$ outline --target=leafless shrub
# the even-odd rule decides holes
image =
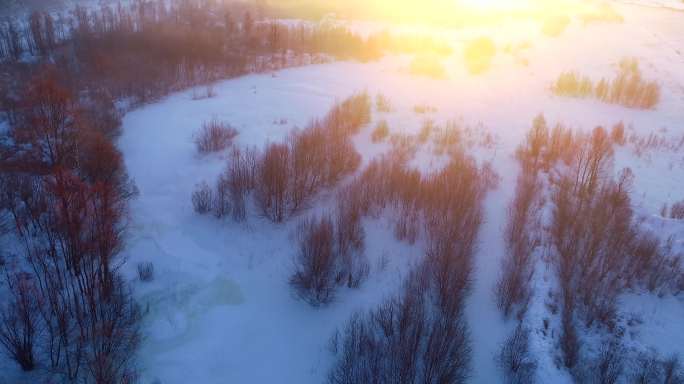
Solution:
[[[377,123],[377,124],[374,130],[373,130],[371,138],[373,143],[377,143],[382,141],[386,139],[389,134],[389,128],[388,124],[386,120],[382,120]]]
[[[30,275],[19,273],[7,276],[6,280],[9,290],[8,298],[0,313],[0,344],[10,358],[14,360],[25,371],[32,371],[35,366],[35,353],[41,330],[39,321],[40,305],[37,292]]]
[[[254,189],[257,165],[257,159],[256,152],[252,150],[246,150],[234,149],[231,154],[227,167],[222,177],[227,185],[229,196],[232,216],[235,221],[243,221],[246,217],[246,201],[249,191]]]
[[[329,376],[329,383],[389,382],[393,383],[416,382],[436,382],[463,383],[468,376],[470,359],[470,344],[466,325],[463,316],[463,305],[471,284],[472,256],[482,216],[482,201],[488,188],[487,178],[470,157],[455,152],[446,168],[426,176],[406,168],[407,158],[403,151],[393,151],[388,155],[372,161],[367,168],[351,185],[359,199],[360,212],[375,212],[390,208],[394,210],[395,232],[400,238],[411,241],[414,223],[419,234],[425,234],[427,247],[425,260],[412,272],[400,294],[388,300],[372,312],[353,315],[344,332],[338,358]]]
[[[637,358],[631,377],[631,382],[637,384],[647,384],[664,383],[664,377],[665,373],[663,369],[664,367],[662,363],[655,354],[651,353],[650,354],[644,353]]]
[[[376,109],[378,112],[387,113],[392,111],[392,105],[390,100],[384,95],[380,93],[376,95],[375,105],[376,103]]]
[[[434,140],[435,152],[438,155],[446,153],[457,148],[458,145],[462,143],[463,139],[463,129],[456,121],[450,120],[441,128],[435,130]]]
[[[257,204],[264,215],[274,222],[282,222],[285,218],[288,211],[287,202],[287,192],[289,180],[289,173],[290,151],[288,146],[283,144],[271,144],[267,148],[259,161],[256,177],[256,182],[255,195]]]
[[[150,262],[142,262],[137,265],[137,269],[139,280],[143,282],[151,282],[154,278],[154,265]]]
[[[543,115],[538,115],[534,120],[532,128],[528,133],[525,142],[517,149],[516,156],[523,167],[523,171],[529,170],[533,172],[536,172],[542,160],[542,150],[549,144],[549,135],[546,121]]]
[[[196,186],[196,188],[192,195],[192,202],[195,212],[201,214],[205,214],[211,212],[213,208],[214,204],[214,195],[212,190],[206,182],[202,182]]]
[[[515,384],[533,384],[536,380],[535,376],[537,364],[529,349],[529,330],[519,324],[516,328],[511,336],[505,341],[497,358],[498,365],[503,370],[506,383]]]
[[[298,251],[295,261],[296,268],[294,273],[290,279],[290,283],[294,288],[299,297],[315,307],[329,302],[334,298],[335,280],[335,266],[336,260],[334,238],[334,226],[330,217],[324,217],[320,219],[309,219],[300,224],[298,231],[299,242]]]
[[[215,119],[208,122],[205,122],[199,132],[195,136],[195,142],[198,153],[203,154],[221,151],[231,145],[233,139],[238,134],[237,130],[226,123]]]
[[[507,224],[505,233],[506,253],[502,261],[502,274],[497,282],[496,289],[497,305],[507,318],[514,306],[518,306],[518,313],[519,317],[525,312],[532,293],[530,284],[533,273],[533,253],[538,241],[535,237],[534,231],[535,215],[533,211],[535,201],[541,188],[534,173],[524,171],[518,178],[515,197],[509,207]]]
[[[679,384],[684,383],[684,371],[681,366],[678,356],[672,356],[662,362],[663,376],[663,383],[668,384]]]
[[[423,122],[421,129],[418,135],[418,142],[422,144],[424,144],[428,139],[432,133],[435,128],[435,124],[433,120],[428,119]]]
[[[620,122],[613,126],[611,130],[611,140],[612,140],[614,144],[622,146],[626,144],[626,140],[624,123]]]
[[[15,204],[12,208],[16,214],[17,235],[24,239],[25,260],[31,271],[31,289],[30,300],[35,300],[38,313],[34,337],[41,350],[46,367],[66,382],[92,382],[99,383],[126,382],[135,376],[135,368],[132,363],[139,340],[139,312],[135,302],[131,299],[129,289],[112,265],[122,245],[121,219],[126,213],[126,200],[131,197],[121,191],[122,186],[116,183],[101,181],[96,186],[85,182],[71,171],[58,168],[53,175],[31,178],[31,182],[17,184],[18,189],[13,191]],[[37,209],[42,206],[38,215],[20,213]],[[16,287],[25,287],[22,282]]]
[[[670,216],[672,219],[676,219],[680,220],[684,219],[684,200],[683,200],[672,204],[672,205],[670,209]]]
[[[334,185],[343,177],[354,170],[359,166],[361,159],[350,140],[350,136],[359,132],[362,125],[370,121],[370,103],[366,93],[353,96],[334,106],[323,121],[314,121],[304,130],[294,133],[287,144],[270,144],[263,153],[255,161],[256,175],[254,180],[256,201],[263,214],[274,222],[281,222],[291,215],[306,207],[309,202],[322,188]]]
[[[446,383],[464,383],[468,376],[471,350],[467,327],[461,314],[447,314],[436,308],[431,300],[425,276],[419,277],[420,272],[416,272],[400,295],[387,300],[376,309],[368,313],[358,313],[351,318],[342,335],[341,346],[338,358],[329,375],[329,382],[337,384],[368,383],[443,382]]]
[[[201,100],[215,97],[216,93],[213,84],[208,84],[203,90],[199,91],[198,92],[197,88],[193,88],[192,99],[193,100]]]
[[[560,337],[560,347],[562,354],[564,366],[569,369],[573,369],[579,361],[580,349],[580,345],[575,326],[573,322],[573,314],[572,301],[566,299],[566,303],[562,312],[562,319],[561,323],[562,325]]]
[[[219,176],[219,177],[216,183],[216,186],[213,198],[212,209],[214,214],[217,218],[221,218],[229,214],[231,209],[230,190],[230,181],[226,174],[224,173]]]
[[[362,202],[354,189],[346,189],[338,193],[337,208],[335,214],[335,234],[336,252],[339,259],[337,270],[337,279],[340,283],[346,281],[347,286],[351,288],[357,288],[367,277],[370,270],[370,266],[363,252],[365,245],[365,233],[361,221],[363,214]]]
[[[312,218],[304,221],[298,228],[299,252],[295,258],[296,270],[289,281],[299,296],[312,305],[316,306],[327,303],[333,298],[336,286],[344,284],[350,288],[358,288],[367,277],[370,271],[370,265],[365,257],[364,250],[365,233],[361,221],[363,213],[360,200],[353,194],[345,194],[342,192],[338,194],[338,204],[334,216],[324,216],[320,219]]]
[[[580,382],[590,384],[616,384],[624,377],[625,363],[627,352],[624,347],[615,341],[602,344],[597,356],[583,356],[581,360],[574,368],[571,373],[576,382]]]

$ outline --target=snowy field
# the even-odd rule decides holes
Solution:
[[[684,20],[679,12],[625,5],[618,8],[625,23],[571,24],[557,39],[541,35],[535,26],[503,25],[495,31],[459,31],[450,36],[456,53],[445,60],[446,80],[410,75],[410,57],[392,56],[371,64],[343,62],[285,70],[271,74],[252,75],[216,84],[214,98],[193,101],[191,89],[126,114],[119,146],[141,194],[131,205],[131,225],[126,253],[126,274],[136,281],[136,264],[149,261],[155,264],[155,281],[148,283],[134,281],[136,295],[146,311],[143,333],[146,337],[139,355],[143,383],[323,383],[334,358],[328,350],[329,337],[357,310],[372,307],[397,289],[403,276],[422,253],[420,243],[412,247],[394,240],[391,226],[384,220],[365,220],[367,251],[372,267],[369,279],[359,290],[342,290],[333,304],[316,310],[296,299],[287,283],[292,267],[296,218],[277,226],[251,212],[245,225],[193,213],[190,197],[195,185],[203,181],[212,183],[225,165],[225,154],[199,157],[191,139],[203,122],[215,118],[231,123],[240,132],[235,145],[261,147],[264,143],[282,141],[291,130],[325,114],[334,103],[358,91],[388,95],[394,107],[392,113],[373,112],[373,122],[353,139],[365,161],[389,149],[389,143],[371,144],[370,135],[376,121],[386,119],[392,133],[416,134],[427,116],[439,124],[454,118],[494,136],[494,146],[474,146],[470,151],[481,161],[491,161],[502,181],[486,199],[486,221],[481,230],[474,277],[474,290],[468,301],[467,315],[474,342],[473,384],[501,382],[493,357],[514,324],[504,322],[494,303],[492,294],[503,251],[502,231],[508,202],[512,199],[518,166],[512,155],[538,113],[543,113],[550,124],[560,122],[577,129],[589,130],[598,125],[611,126],[621,120],[635,134],[659,133],[676,137],[684,134]],[[684,153],[653,150],[639,156],[628,146],[617,151],[615,169],[630,166],[636,175],[633,197],[638,213],[661,234],[673,234],[680,249],[684,247],[684,225],[657,215],[661,206],[684,198]],[[647,77],[655,78],[662,86],[662,102],[652,111],[632,110],[587,99],[553,97],[548,88],[562,70],[579,70],[592,76],[611,76],[621,57],[637,57]],[[641,320],[630,331],[630,347],[684,356],[684,303],[681,298],[633,293],[621,300],[622,311]],[[481,76],[469,75],[462,62],[461,46],[465,40],[483,33],[494,39],[498,49],[490,70]],[[539,358],[538,382],[570,382],[570,377],[553,366],[550,341],[533,332],[533,350]],[[533,329],[540,329],[546,307],[536,296],[526,320]],[[428,149],[421,149],[412,164],[426,169],[440,165]],[[540,263],[536,272],[537,295],[542,295],[553,273]],[[413,112],[416,105],[434,105],[436,112],[425,116]],[[316,208],[330,204],[331,190],[318,198]],[[507,54],[502,47],[516,44],[527,47]]]

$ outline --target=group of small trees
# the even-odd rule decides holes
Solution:
[[[581,76],[574,72],[566,72],[561,74],[552,88],[554,93],[561,96],[582,97],[594,97],[605,102],[624,105],[631,108],[650,109],[655,107],[660,99],[660,86],[655,82],[644,81],[636,59],[622,60],[618,74],[611,80],[602,79],[595,85],[590,78]]]
[[[0,345],[25,371],[40,366],[70,381],[95,382],[126,382],[136,376],[132,361],[139,339],[139,310],[130,296],[129,288],[117,271],[117,256],[122,247],[128,201],[135,191],[125,172],[121,156],[110,140],[115,129],[108,125],[92,126],[91,115],[82,115],[83,107],[54,73],[49,71],[34,78],[21,96],[9,132],[12,139],[1,149],[3,160],[0,170],[0,216],[11,218],[14,235],[23,249],[23,256],[16,259],[8,269],[5,281],[9,294],[0,306]]]
[[[520,319],[526,310],[532,295],[531,281],[534,270],[534,250],[540,244],[538,220],[536,208],[538,204],[541,185],[535,172],[523,170],[518,178],[515,192],[515,196],[508,209],[508,219],[504,234],[506,247],[506,253],[502,260],[502,273],[496,285],[496,291],[497,305],[506,318],[513,312]]]
[[[370,121],[370,101],[366,93],[359,93],[334,106],[323,120],[312,122],[307,128],[293,133],[285,143],[271,143],[261,152],[236,150],[228,163],[227,169],[218,181],[215,192],[205,184],[201,184],[193,195],[193,204],[197,213],[205,213],[214,210],[218,216],[222,216],[228,211],[225,203],[232,201],[233,212],[239,211],[235,218],[245,218],[245,200],[248,194],[252,194],[256,205],[263,215],[274,222],[282,222],[292,215],[306,208],[311,199],[323,188],[334,185],[343,177],[356,169],[360,162],[360,156],[351,143],[350,137],[359,131],[361,127]]]
[[[534,249],[544,243],[550,252],[550,260],[558,275],[561,306],[559,344],[562,362],[579,382],[586,382],[599,371],[604,378],[596,382],[613,382],[626,374],[619,342],[595,354],[581,350],[580,327],[615,330],[616,298],[627,289],[639,286],[653,291],[678,293],[682,288],[680,257],[672,254],[671,245],[639,226],[632,210],[629,194],[633,177],[629,169],[623,170],[616,179],[612,175],[613,145],[625,145],[624,124],[616,124],[610,132],[599,126],[588,134],[576,133],[558,124],[551,131],[542,115],[535,119],[526,139],[516,152],[522,171],[519,177],[515,197],[509,208],[509,218],[505,233],[507,252],[503,260],[502,274],[496,288],[498,304],[505,316],[517,307],[517,317],[521,319],[531,295],[531,280],[534,264]],[[521,363],[529,360],[527,349],[529,334],[521,323],[502,348],[499,362],[509,382],[529,382],[535,365]],[[548,181],[552,187],[550,200],[552,207],[548,236],[542,236],[539,216],[542,185]]]
[[[102,181],[91,183],[86,181],[74,171],[60,169],[49,175],[41,177],[20,174],[5,175],[12,188],[5,197],[3,209],[7,209],[15,220],[16,234],[24,245],[25,257],[6,279],[10,294],[1,309],[0,343],[25,371],[33,369],[37,360],[43,366],[69,380],[91,382],[124,382],[133,378],[135,373],[132,361],[139,339],[138,329],[139,310],[131,298],[128,287],[116,270],[116,256],[122,245],[122,222],[127,200],[113,183]]]
[[[469,291],[473,256],[477,235],[482,219],[482,203],[485,193],[492,185],[492,176],[486,168],[479,169],[466,154],[454,155],[450,163],[442,170],[426,176],[406,167],[407,158],[396,152],[371,162],[367,168],[349,187],[348,196],[354,196],[364,215],[376,216],[385,211],[393,212],[395,225],[395,234],[399,240],[415,241],[420,236],[424,236],[426,248],[425,258],[408,277],[400,293],[370,312],[354,314],[336,345],[338,358],[329,376],[330,383],[384,382],[391,383],[426,382],[462,383],[468,378],[471,349],[467,326],[463,314],[463,305]]]
[[[333,349],[337,352],[338,357],[329,375],[329,382],[337,384],[368,383],[415,383],[419,382],[464,383],[469,375],[471,356],[471,344],[467,326],[459,305],[444,305],[438,299],[439,283],[431,277],[428,264],[424,264],[411,275],[399,294],[389,299],[370,312],[357,314],[352,317],[340,337],[333,338]]]
[[[594,326],[614,329],[617,296],[629,288],[640,286],[659,292],[668,291],[676,293],[681,289],[681,270],[680,259],[672,253],[669,245],[639,226],[632,210],[629,193],[633,177],[629,169],[623,170],[615,180],[612,176],[613,145],[624,143],[624,126],[618,123],[610,133],[600,126],[588,134],[577,134],[558,125],[550,133],[543,118],[538,116],[526,140],[517,153],[523,169],[513,206],[519,218],[535,192],[539,171],[548,172],[553,189],[551,196],[552,212],[549,230],[551,260],[558,275],[561,305],[561,331],[559,341],[564,365],[577,375],[581,374],[580,361],[587,358],[580,348],[579,323],[588,328]],[[513,277],[521,275],[528,279],[529,270],[521,266],[514,257],[509,256],[504,259],[504,277],[500,282],[517,281]],[[505,313],[509,304],[524,301],[515,299],[515,293],[524,292],[529,296],[529,282],[521,289],[499,289],[499,298]],[[507,232],[516,227],[515,236],[529,246],[529,231],[524,229],[524,220],[511,216]],[[610,356],[606,355],[604,360],[610,365]],[[532,252],[528,248],[523,255],[528,255]],[[566,164],[558,166],[560,160]]]
[[[355,201],[341,193],[338,197],[338,205],[334,216],[325,215],[320,218],[313,217],[300,223],[298,230],[298,250],[295,260],[295,270],[290,279],[290,283],[299,297],[314,306],[328,303],[333,300],[336,287],[340,285],[345,285],[350,288],[358,288],[368,275],[370,267],[364,253],[365,233],[361,223],[362,213],[360,208]]]

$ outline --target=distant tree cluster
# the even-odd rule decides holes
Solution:
[[[33,13],[24,21],[5,21],[0,23],[0,60],[2,69],[14,74],[16,78],[4,80],[8,89],[21,89],[22,80],[39,70],[32,62],[59,63],[61,74],[76,89],[104,89],[114,98],[129,98],[134,102],[145,102],[182,88],[244,73],[306,63],[316,60],[314,56],[322,54],[337,58],[373,59],[379,57],[382,48],[377,41],[390,42],[382,40],[370,42],[342,27],[331,25],[303,25],[294,26],[274,21],[256,20],[254,8],[237,2],[223,4],[201,1],[136,1],[129,4],[103,5],[99,9],[76,6],[71,12],[62,14]],[[38,60],[25,61],[26,55],[35,56]],[[6,97],[11,101],[16,100],[11,91]]]
[[[582,97],[593,97],[608,103],[619,104],[630,108],[651,109],[657,105],[660,99],[660,87],[657,82],[644,80],[636,59],[626,59],[621,62],[618,74],[611,80],[602,79],[596,84],[588,77],[579,75],[574,72],[563,72],[556,81],[552,89],[554,93],[561,96]]]
[[[370,121],[370,100],[367,94],[359,93],[334,106],[324,119],[312,122],[307,128],[293,133],[285,143],[271,143],[262,151],[234,151],[223,174],[219,179],[215,191],[205,184],[201,184],[193,195],[193,204],[198,214],[213,211],[220,217],[232,209],[234,218],[240,220],[245,217],[245,203],[248,195],[252,195],[256,206],[263,215],[274,222],[282,222],[292,215],[307,207],[313,197],[323,188],[332,186],[359,166],[360,158],[349,138]]]

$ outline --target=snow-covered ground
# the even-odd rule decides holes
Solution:
[[[494,145],[469,148],[479,161],[490,161],[502,181],[486,198],[486,221],[481,228],[474,275],[474,289],[467,303],[467,318],[474,343],[472,383],[494,383],[502,381],[493,357],[516,323],[504,322],[492,299],[504,249],[502,231],[519,169],[513,155],[536,115],[543,112],[550,125],[559,122],[582,131],[623,121],[629,132],[644,136],[652,132],[675,138],[684,136],[684,19],[679,11],[622,4],[615,7],[624,18],[624,23],[572,23],[558,38],[543,36],[537,23],[517,21],[486,29],[440,32],[454,47],[454,54],[443,61],[447,76],[439,80],[410,74],[411,56],[391,56],[372,63],[339,62],[242,77],[215,84],[215,98],[194,100],[190,89],[128,113],[123,119],[123,134],[118,143],[128,169],[141,194],[132,202],[124,271],[134,284],[135,295],[145,310],[143,344],[138,356],[143,383],[323,383],[333,360],[328,348],[330,338],[355,311],[370,308],[396,291],[404,275],[423,253],[421,243],[412,246],[395,241],[391,226],[385,219],[365,220],[366,252],[372,266],[369,280],[356,290],[341,289],[335,302],[318,310],[295,298],[287,282],[293,267],[295,219],[278,226],[252,213],[245,224],[194,214],[189,196],[198,182],[213,182],[224,167],[226,154],[198,157],[192,138],[203,122],[215,118],[231,123],[239,132],[235,145],[262,147],[265,143],[283,140],[292,129],[324,115],[333,104],[357,91],[387,95],[394,109],[387,113],[373,112],[373,122],[352,139],[366,160],[389,149],[389,143],[373,144],[369,138],[377,120],[387,119],[391,134],[416,134],[427,117],[441,125],[453,118],[494,137]],[[629,165],[635,173],[633,197],[637,210],[658,233],[675,236],[675,246],[684,251],[684,223],[659,217],[660,206],[684,199],[684,152],[649,150],[639,156],[627,145],[615,153],[616,170]],[[638,57],[645,77],[658,80],[662,87],[662,100],[654,111],[634,110],[593,100],[552,97],[549,87],[561,71],[576,70],[593,77],[612,77],[621,58]],[[630,332],[630,346],[684,358],[684,302],[681,297],[661,297],[637,292],[624,296],[620,310],[639,320]],[[464,43],[477,36],[492,37],[498,49],[490,70],[476,77],[468,73],[462,60]],[[538,382],[569,382],[569,377],[554,366],[547,339],[534,336],[532,349],[539,359]],[[540,329],[545,309],[543,297],[535,297],[526,320],[533,329]],[[428,148],[422,148],[412,163],[426,170],[440,164]],[[151,261],[156,269],[153,282],[137,281],[136,264]],[[553,275],[540,264],[535,277],[537,295],[543,295]],[[316,207],[330,205],[334,191],[327,191],[317,198]],[[418,104],[436,107],[434,113],[418,114],[413,110]]]
[[[332,362],[327,341],[355,310],[371,307],[396,290],[408,268],[420,255],[422,247],[395,242],[390,225],[383,220],[366,220],[367,254],[373,266],[368,282],[357,290],[342,290],[333,304],[317,310],[296,299],[287,284],[294,248],[292,233],[296,219],[279,226],[252,215],[245,225],[194,214],[189,198],[196,183],[213,181],[223,167],[225,155],[197,157],[191,137],[204,121],[216,118],[232,123],[239,131],[236,145],[251,146],[282,140],[292,128],[304,126],[310,119],[324,115],[333,103],[361,90],[388,95],[395,109],[389,113],[374,113],[373,120],[387,119],[391,133],[417,133],[426,115],[415,114],[414,105],[427,104],[438,110],[427,116],[439,124],[454,118],[495,135],[495,146],[471,148],[480,161],[491,161],[502,182],[486,199],[486,221],[481,230],[473,291],[466,309],[474,343],[473,383],[501,382],[493,357],[514,324],[504,322],[491,296],[504,246],[501,234],[507,205],[513,194],[518,167],[512,155],[536,115],[543,112],[550,123],[562,122],[574,128],[586,130],[622,121],[636,133],[665,132],[673,136],[684,134],[684,25],[678,12],[620,5],[625,23],[571,24],[559,38],[544,37],[535,25],[503,25],[495,31],[459,31],[450,36],[456,53],[444,60],[447,79],[419,77],[409,74],[410,57],[392,56],[375,63],[335,63],[286,70],[271,74],[253,75],[216,84],[217,97],[192,101],[192,91],[182,92],[125,115],[120,145],[129,171],[141,193],[131,206],[131,226],[127,249],[127,274],[135,281],[135,264],[149,260],[155,264],[155,279],[152,283],[134,282],[136,295],[147,311],[144,322],[145,339],[140,354],[143,382],[167,383],[322,383]],[[622,57],[638,57],[646,77],[657,79],[662,86],[662,101],[654,111],[632,110],[591,100],[551,97],[549,85],[562,70],[578,70],[592,76],[611,76]],[[670,229],[681,244],[683,225],[657,217],[660,206],[684,198],[684,153],[653,151],[638,158],[628,146],[616,153],[616,168],[631,166],[636,176],[633,197],[639,213],[656,224]],[[684,330],[681,326],[684,304],[681,298],[634,294],[624,298],[623,310],[642,320],[633,331],[633,343],[668,355],[674,353],[684,357]],[[490,70],[481,76],[469,76],[462,62],[461,43],[476,35],[492,36],[499,49]],[[539,354],[539,382],[562,382],[570,379],[553,366],[552,357],[544,355],[554,347],[541,342],[532,349]],[[388,149],[388,144],[371,144],[372,123],[353,139],[365,160]],[[544,295],[543,282],[553,274],[537,270],[538,290]],[[418,164],[429,168],[433,160],[426,150]],[[331,194],[322,194],[317,203],[329,204]],[[505,54],[504,46],[527,46]],[[530,321],[541,321],[542,313],[531,313]],[[532,304],[531,311],[545,311],[544,305]],[[384,258],[390,263],[382,268]]]

